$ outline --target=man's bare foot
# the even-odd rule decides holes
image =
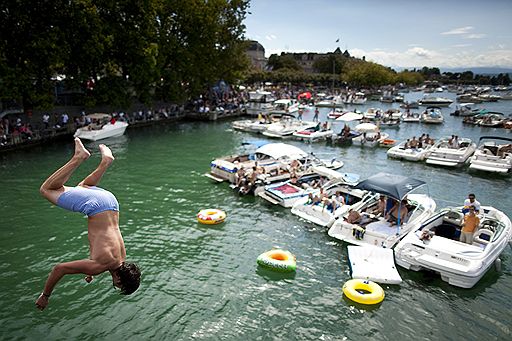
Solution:
[[[91,154],[90,153],[83,145],[81,141],[77,136],[74,140],[75,142],[75,152],[74,157],[76,157],[80,159],[85,160],[90,157]]]
[[[106,164],[109,165],[114,161],[114,157],[110,149],[110,148],[103,144],[100,144],[99,146],[102,157],[102,162],[108,163]]]

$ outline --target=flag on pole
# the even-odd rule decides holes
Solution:
[[[335,41],[338,42],[339,42],[339,38]]]

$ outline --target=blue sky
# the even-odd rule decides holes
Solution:
[[[252,0],[247,17],[245,21],[247,38],[259,41],[265,48],[267,57],[274,53],[289,52],[329,52],[339,47],[343,50],[347,49],[354,56],[361,57],[391,67],[482,67],[495,66],[512,68],[512,0],[426,0],[422,1],[414,0],[354,0],[350,1],[334,0]]]

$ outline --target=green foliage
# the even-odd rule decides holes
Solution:
[[[395,73],[390,69],[375,63],[356,60],[351,60],[345,68],[346,71],[342,74],[342,79],[349,84],[357,86],[380,86],[394,83],[395,79]]]
[[[331,73],[340,74],[344,71],[344,67],[348,60],[348,58],[342,55],[336,54],[330,54],[329,56],[317,59],[313,64],[313,68],[319,73]],[[334,63],[334,68],[332,67]]]
[[[281,56],[274,54],[269,57],[268,63],[267,63],[270,68],[275,71],[283,69],[298,70],[302,70],[301,66],[298,63],[294,58],[293,55],[289,54],[282,53]]]
[[[248,0],[144,0],[106,1],[86,0],[19,1],[7,0],[0,5],[0,95],[4,99],[16,99],[27,107],[50,107],[54,97],[55,76],[66,75],[66,86],[84,93],[86,81],[95,80],[96,87],[85,95],[85,105],[107,104],[113,106],[124,105],[135,99],[147,104],[155,100],[178,100],[197,95],[218,80],[235,81],[248,66],[243,36],[245,27],[242,23],[248,6]]]

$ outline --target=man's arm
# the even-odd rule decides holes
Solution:
[[[79,260],[57,264],[52,270],[48,277],[43,291],[36,302],[36,306],[42,311],[48,304],[49,298],[55,286],[64,275],[82,273],[90,276],[99,274],[106,270],[105,266],[92,260]]]

